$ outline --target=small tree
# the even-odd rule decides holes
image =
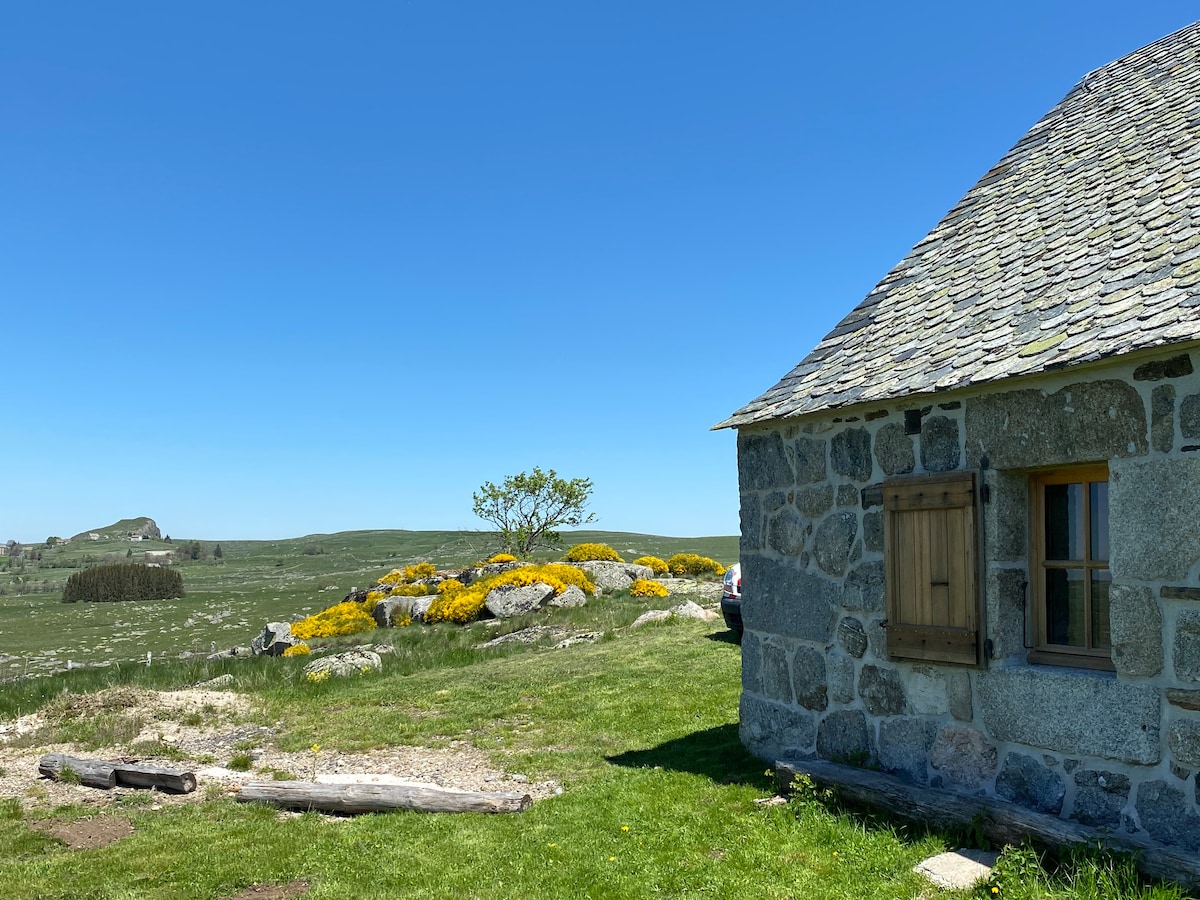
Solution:
[[[214,548],[212,552],[213,557],[217,559],[223,558],[223,552],[220,544],[218,543]]]
[[[560,526],[577,526],[595,521],[595,516],[584,511],[593,485],[589,479],[578,478],[569,480],[558,477],[554,469],[544,472],[536,466],[531,472],[506,477],[501,487],[487,481],[473,496],[473,510],[476,516],[495,525],[500,533],[503,548],[525,557],[538,545],[556,545],[560,539],[554,529]]]

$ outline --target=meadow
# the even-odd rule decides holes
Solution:
[[[304,659],[208,660],[201,656],[78,669],[0,683],[0,721],[39,710],[73,707],[64,700],[122,686],[174,690],[226,673],[251,707],[242,724],[271,726],[274,746],[298,754],[317,747],[325,757],[398,748],[469,746],[501,771],[561,785],[563,793],[540,800],[526,813],[490,816],[395,812],[348,817],[280,813],[202,786],[195,803],[162,805],[146,792],[60,804],[44,802],[35,778],[24,792],[0,801],[0,898],[241,898],[272,884],[315,898],[574,898],[728,897],[733,898],[1052,898],[1176,900],[1184,895],[1171,886],[1141,883],[1129,860],[1083,852],[1053,861],[1030,847],[1007,849],[992,880],[969,892],[940,892],[911,871],[927,856],[973,842],[971,834],[947,834],[843,807],[834,798],[803,790],[787,802],[772,802],[776,783],[768,765],[745,752],[737,736],[741,651],[720,621],[677,620],[632,631],[628,626],[646,608],[671,604],[617,594],[576,609],[553,610],[493,625],[410,627],[370,633],[370,641],[387,644],[383,672],[348,681],[310,682],[301,675]],[[254,627],[292,603],[319,604],[406,560],[407,549],[387,550],[378,532],[326,540],[325,553],[304,554],[304,543],[226,549],[222,565],[210,560],[184,565],[189,617],[243,596],[239,614]],[[100,756],[129,750],[107,742],[138,729],[118,727],[119,712],[96,715],[79,703],[80,715],[22,739],[27,753],[59,741]],[[133,832],[115,843],[89,850],[68,850],[49,829],[106,817],[129,823]],[[599,634],[597,641],[558,649],[546,642],[482,647],[496,633],[549,623]],[[717,544],[590,534],[619,548],[663,555],[683,548],[730,560]],[[425,535],[421,556],[452,562],[451,538]],[[39,598],[62,615],[83,609]],[[175,766],[204,763],[181,756]],[[209,578],[207,591],[190,586]]]
[[[137,603],[61,603],[62,587],[70,575],[91,560],[139,561],[147,551],[170,550],[177,555],[192,539],[175,539],[171,544],[147,540],[132,544],[126,540],[76,541],[62,548],[43,550],[41,561],[2,561],[0,577],[0,679],[57,671],[70,665],[108,665],[158,659],[179,659],[248,644],[267,621],[288,621],[331,606],[356,587],[365,587],[395,567],[427,560],[443,568],[483,559],[497,548],[494,535],[479,532],[382,530],[318,534],[277,541],[198,541],[203,557],[175,561],[185,580],[185,598]],[[737,538],[728,536],[686,539],[616,532],[577,531],[564,535],[568,544],[596,540],[616,547],[629,559],[648,554],[666,558],[677,552],[695,552],[729,563],[737,560]],[[560,554],[545,552],[542,558],[557,558]],[[219,545],[221,558],[212,556]]]

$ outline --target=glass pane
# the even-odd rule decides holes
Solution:
[[[1111,581],[1111,576],[1108,570],[1095,570],[1091,573],[1092,581],[1091,599],[1092,603],[1092,646],[1098,648],[1111,648],[1111,639],[1109,621],[1109,588]]]
[[[1091,559],[1097,561],[1107,561],[1109,557],[1108,502],[1108,482],[1103,482],[1090,483],[1090,551]]]
[[[1045,506],[1045,559],[1050,560],[1083,560],[1082,525],[1082,483],[1067,484],[1049,484],[1044,486]]]
[[[1084,570],[1060,569],[1046,569],[1046,591],[1047,643],[1080,647],[1085,647],[1084,584]]]

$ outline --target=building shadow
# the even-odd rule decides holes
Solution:
[[[660,768],[668,770],[696,774],[706,777],[719,784],[745,784],[769,790],[773,789],[774,780],[764,774],[764,764],[746,751],[739,739],[737,723],[731,723],[692,733],[647,749],[629,751],[605,758],[612,764],[632,768]]]

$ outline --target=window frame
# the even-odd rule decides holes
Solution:
[[[1115,671],[1110,648],[1079,647],[1048,643],[1048,615],[1046,589],[1046,573],[1051,569],[1084,571],[1084,632],[1086,642],[1091,643],[1093,631],[1092,610],[1092,572],[1102,570],[1111,573],[1111,558],[1100,561],[1092,560],[1091,492],[1088,485],[1110,482],[1107,462],[1061,467],[1037,472],[1030,476],[1030,535],[1029,560],[1032,591],[1031,605],[1034,619],[1032,648],[1028,651],[1028,660],[1032,663]],[[1046,558],[1045,489],[1048,485],[1084,484],[1081,517],[1083,560],[1050,560]]]

